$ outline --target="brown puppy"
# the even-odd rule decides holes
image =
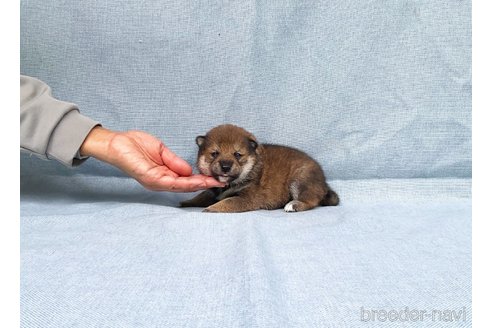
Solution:
[[[192,199],[181,203],[181,207],[206,207],[205,212],[241,212],[262,209],[272,210],[283,207],[286,212],[292,212],[309,210],[319,205],[326,206],[333,206],[338,205],[339,201],[338,195],[328,186],[323,172],[319,164],[305,153],[289,147],[266,144],[259,144],[254,136],[242,128],[228,124],[218,126],[209,131],[205,136],[197,136],[196,141],[199,147],[197,163],[199,171],[203,174],[214,177],[218,180],[227,184],[226,188],[214,188],[206,190]]]

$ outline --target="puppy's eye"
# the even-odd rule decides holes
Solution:
[[[220,154],[219,153],[218,151],[214,151],[210,154],[213,159],[218,158],[216,157]]]
[[[237,160],[239,160],[243,155],[241,153],[237,152],[235,152],[234,155]]]

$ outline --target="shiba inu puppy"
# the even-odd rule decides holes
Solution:
[[[244,129],[234,125],[227,124],[215,127],[204,136],[198,136],[195,141],[199,147],[197,161],[197,165],[200,172],[205,175],[212,176],[227,185],[223,188],[211,188],[199,194],[194,198],[181,203],[181,207],[206,207],[203,212],[241,212],[262,209],[272,210],[284,207],[285,212],[292,212],[309,210],[317,206],[336,206],[339,202],[339,197],[327,184],[323,170],[317,162],[302,151],[284,146],[268,144],[260,144],[252,134]]]

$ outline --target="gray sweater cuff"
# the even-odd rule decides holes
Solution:
[[[89,133],[98,123],[87,117],[81,114],[76,110],[72,110],[66,114],[53,131],[46,151],[48,158],[57,160],[68,166],[73,166],[80,165],[88,157],[81,157],[79,153],[79,149]]]
[[[72,166],[80,164],[85,159],[80,157],[79,153],[79,149],[92,128],[99,123],[79,113],[78,109],[76,105],[53,98],[50,87],[40,80],[30,77],[21,75],[20,80],[20,142],[21,150],[24,150],[46,159],[54,159],[68,166]]]

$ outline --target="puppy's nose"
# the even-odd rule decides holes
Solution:
[[[223,160],[219,162],[221,168],[224,173],[228,173],[231,169],[233,163],[232,162],[232,161],[227,160]]]

